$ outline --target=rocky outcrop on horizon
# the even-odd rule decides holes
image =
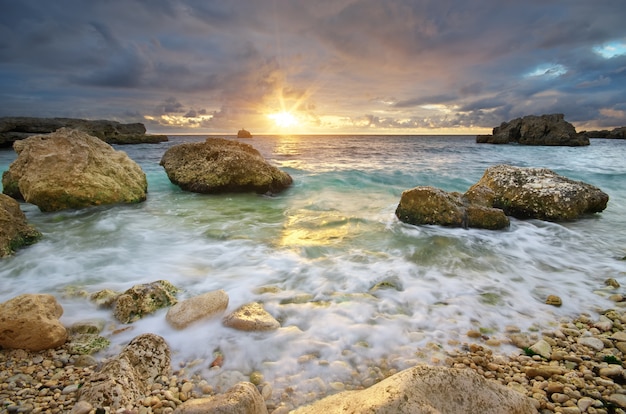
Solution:
[[[598,188],[586,183],[574,181],[543,168],[524,168],[505,165],[498,165],[487,169],[482,178],[465,193],[450,193],[431,187],[417,187],[403,192],[395,214],[401,221],[416,225],[440,225],[452,227],[479,228],[496,230],[509,227],[508,215],[519,219],[537,219],[549,221],[563,221],[576,219],[586,214],[598,213],[606,209],[609,196]]]
[[[494,127],[491,135],[479,135],[475,138],[477,143],[503,144],[515,143],[526,145],[561,146],[585,146],[590,144],[588,137],[582,134],[578,134],[572,124],[564,120],[564,114],[549,114],[539,116],[531,115],[515,119],[508,122],[503,122],[499,127]]]
[[[164,168],[171,182],[184,190],[198,193],[215,194],[245,192],[254,192],[258,194],[276,194],[288,188],[292,183],[292,177],[267,162],[257,150],[250,145],[230,140],[219,138],[207,138],[206,142],[178,144],[168,149],[163,156],[159,164]]]
[[[17,158],[2,175],[3,192],[13,198],[37,205],[41,211],[45,212],[121,203],[137,203],[145,200],[147,192],[147,179],[140,166],[128,157],[125,152],[115,150],[108,144],[79,130],[63,128],[51,134],[33,136],[14,143],[14,149],[19,154]]]
[[[4,194],[0,194],[0,258],[8,256],[14,253],[18,249],[36,242],[42,237],[41,233],[28,223],[25,215],[22,211],[18,202],[11,197]]]
[[[593,138],[616,139],[626,139],[626,126],[622,127],[615,128],[612,130],[601,130],[583,131],[579,133],[589,138]]]
[[[0,147],[9,147],[16,141],[24,139],[34,135],[51,133],[63,127],[81,130],[110,144],[127,144],[156,143],[168,141],[167,135],[147,135],[145,126],[141,123],[135,123],[123,124],[115,121],[105,120],[90,120],[71,118],[48,118],[26,117],[2,117],[0,121]]]

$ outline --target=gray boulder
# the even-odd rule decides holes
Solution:
[[[485,414],[532,414],[538,412],[528,397],[512,389],[486,379],[471,370],[461,370],[442,367],[417,366],[396,374],[369,388],[359,391],[347,391],[327,397],[312,404],[294,410],[291,414],[354,414],[359,413],[388,414],[480,413]]]
[[[167,135],[147,135],[145,126],[140,123],[123,124],[115,121],[103,120],[88,120],[72,118],[48,118],[26,117],[2,117],[0,121],[0,147],[8,147],[18,140],[24,139],[34,135],[51,133],[61,128],[77,129],[111,144],[124,144],[155,143],[167,141]]]
[[[205,142],[180,144],[172,147],[165,152],[160,163],[164,168],[171,182],[187,191],[212,194],[234,192],[255,192],[259,194],[273,194],[284,190],[292,184],[292,178],[286,173],[268,163],[257,150],[250,145],[234,141],[218,138],[208,138]]]
[[[14,147],[19,156],[2,175],[3,193],[36,205],[44,212],[109,204],[142,202],[146,199],[147,189],[146,177],[140,166],[130,159],[126,153],[114,150],[110,145],[81,131],[62,128],[51,134],[34,136],[15,142]]]
[[[38,241],[42,237],[41,233],[28,223],[24,214],[21,210],[18,202],[11,197],[4,194],[0,194],[0,258],[8,256],[14,253],[18,248],[32,244]]]
[[[538,219],[550,221],[560,221],[576,219],[584,215],[601,212],[606,208],[609,196],[598,188],[586,183],[572,180],[557,174],[551,170],[543,168],[524,168],[505,165],[498,165],[487,169],[481,179],[469,189],[466,194],[470,201],[476,203],[502,209],[507,215],[522,219]]]
[[[494,127],[492,135],[478,135],[476,139],[477,143],[505,144],[512,143],[516,143],[524,145],[569,146],[584,146],[589,145],[589,139],[583,134],[578,134],[572,124],[564,120],[564,114],[550,114],[540,116],[530,115],[507,122],[503,122],[499,127]]]

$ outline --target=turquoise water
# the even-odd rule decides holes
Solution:
[[[438,358],[438,352],[470,340],[465,335],[468,329],[480,329],[494,339],[504,341],[505,326],[545,326],[559,318],[612,307],[604,280],[612,276],[626,287],[626,245],[626,140],[593,140],[591,146],[575,148],[477,145],[472,137],[381,136],[260,136],[246,141],[295,179],[291,189],[274,197],[252,195],[203,195],[183,192],[171,183],[158,163],[166,148],[184,141],[203,141],[205,137],[171,137],[169,143],[118,147],[141,165],[148,177],[149,199],[143,204],[41,214],[35,206],[23,204],[28,219],[45,235],[42,241],[0,262],[0,302],[22,293],[52,293],[66,309],[62,319],[67,324],[94,316],[108,321],[107,334],[119,328],[108,312],[66,292],[78,289],[93,292],[103,289],[125,290],[135,284],[165,279],[184,289],[181,298],[223,288],[230,296],[229,311],[249,301],[258,301],[282,323],[280,331],[268,333],[244,333],[222,327],[219,319],[202,322],[184,331],[175,331],[166,325],[163,311],[133,324],[133,329],[112,336],[111,354],[139,333],[153,332],[164,336],[174,351],[176,365],[195,359],[197,363],[189,372],[199,372],[221,388],[257,369],[280,390],[281,385],[323,394],[330,383],[354,381],[364,375],[375,361],[385,360],[398,370],[425,359]],[[568,224],[512,220],[511,227],[503,231],[467,230],[402,224],[393,215],[402,192],[417,185],[430,185],[449,191],[465,191],[480,178],[487,167],[504,163],[520,166],[551,168],[560,174],[598,186],[611,196],[606,211]],[[214,352],[219,349],[226,357],[221,371],[208,370]],[[560,295],[565,303],[560,309],[543,304],[548,294]],[[0,150],[0,171],[6,170],[16,154]],[[372,290],[377,283],[387,281],[393,288]],[[433,351],[426,356],[416,351],[426,346]],[[503,344],[498,351],[505,353],[513,351]],[[314,355],[310,362],[302,362],[305,355]]]

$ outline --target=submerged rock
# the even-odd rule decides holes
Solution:
[[[589,139],[583,134],[578,134],[572,124],[564,120],[564,114],[550,114],[538,116],[531,115],[521,118],[517,118],[508,122],[504,122],[498,127],[493,128],[493,135],[481,135],[477,136],[476,143],[482,143],[501,144],[516,143],[526,145],[569,146],[584,146],[589,145]]]
[[[30,245],[38,241],[43,236],[33,226],[29,225],[23,212],[21,211],[19,203],[11,197],[4,194],[0,194],[0,258],[8,256],[12,254],[18,249],[24,246]]]
[[[417,366],[396,374],[369,388],[359,391],[345,391],[292,411],[293,414],[336,413],[408,414],[433,413],[528,414],[537,412],[530,399],[513,389],[503,386],[494,381],[489,381],[471,370],[463,370],[440,367]]]
[[[130,323],[140,319],[144,316],[153,313],[157,310],[162,308],[171,306],[177,303],[176,294],[179,290],[170,283],[162,280],[151,283],[136,285],[115,298],[113,313],[116,319],[123,323]]]
[[[236,414],[240,413],[253,414],[267,414],[267,409],[264,401],[256,386],[249,382],[241,382],[229,389],[226,393],[204,398],[193,399],[186,402],[176,408],[173,414],[202,414],[209,413]]]
[[[108,204],[141,202],[146,199],[147,187],[146,176],[139,166],[122,151],[117,151],[102,141],[81,131],[63,128],[51,134],[34,136],[15,143],[14,148],[19,155],[2,177],[3,193],[36,205],[44,212]]]
[[[52,295],[44,294],[23,294],[0,304],[0,347],[36,351],[59,347],[67,341],[67,333],[66,329],[59,320],[63,313],[63,308]]]
[[[227,293],[223,290],[217,290],[198,295],[177,303],[170,308],[166,315],[167,322],[176,329],[183,329],[192,323],[201,319],[213,317],[225,311],[228,305],[229,299]]]
[[[174,146],[167,150],[160,161],[160,165],[163,166],[171,182],[179,186],[184,190],[193,192],[215,194],[233,192],[255,192],[259,194],[273,194],[283,191],[292,184],[292,178],[286,173],[268,163],[255,148],[249,145],[234,141],[218,138],[209,138],[203,143],[187,143]]]
[[[264,331],[275,330],[280,327],[280,323],[270,314],[265,310],[261,304],[254,302],[241,306],[223,319],[223,325],[236,329],[246,331]]]

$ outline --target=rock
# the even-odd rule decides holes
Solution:
[[[493,192],[492,207],[502,209],[505,214],[521,219],[538,219],[552,221],[560,221],[576,219],[584,215],[603,211],[607,207],[609,196],[598,188],[586,183],[575,181],[559,175],[549,169],[539,168],[525,168],[506,165],[498,165],[487,169],[481,179],[467,191],[471,193],[486,193],[490,191],[476,187],[486,187]]]
[[[223,319],[223,325],[236,329],[246,331],[264,331],[275,330],[280,327],[280,323],[271,315],[265,310],[261,304],[255,302],[241,306]]]
[[[95,407],[110,407],[111,412],[131,405],[150,394],[152,384],[160,377],[171,375],[171,366],[170,349],[162,337],[152,334],[144,334],[135,338],[124,348],[120,354],[106,361],[98,372],[94,373],[79,391],[79,401],[85,401]]]
[[[623,127],[618,127],[611,130],[582,131],[581,134],[589,138],[594,138],[617,139],[626,139],[626,126],[621,126]]]
[[[457,193],[451,193],[429,186],[420,186],[403,192],[395,214],[403,222],[416,225],[439,225],[453,227],[467,227],[491,229],[501,229],[509,226],[509,221],[502,210],[492,208],[480,205],[469,205],[463,197]]]
[[[543,340],[541,340],[529,347],[530,350],[546,359],[550,359],[550,358],[552,354],[552,349],[550,345],[547,341]]]
[[[526,145],[569,146],[585,146],[590,144],[588,137],[583,134],[576,133],[575,127],[570,123],[564,120],[564,114],[551,114],[538,116],[531,115],[515,119],[508,122],[504,122],[498,127],[493,128],[492,135],[477,135],[476,143],[504,144],[515,143]]]
[[[217,138],[208,138],[204,143],[187,143],[174,146],[167,150],[163,156],[160,163],[164,168],[171,182],[179,186],[186,191],[212,194],[234,192],[255,192],[259,194],[277,193],[286,189],[292,184],[292,179],[288,174],[269,164],[256,149],[249,145],[234,141]]]
[[[252,138],[252,134],[248,131],[242,128],[242,129],[238,131],[237,136],[237,138]]]
[[[4,193],[37,205],[43,212],[108,204],[140,202],[146,200],[147,186],[146,176],[139,166],[123,152],[114,150],[111,146],[96,138],[80,131],[63,128],[51,134],[34,136],[15,143],[14,148],[19,155],[3,175],[2,180]]]
[[[59,319],[63,313],[63,308],[52,295],[44,294],[23,294],[0,304],[0,347],[36,351],[58,347],[64,344],[67,338],[67,332],[64,326],[60,323]]]
[[[241,413],[250,414],[267,414],[267,409],[263,398],[257,389],[252,383],[246,382],[241,382],[229,389],[226,393],[204,398],[193,399],[186,402],[176,408],[173,414],[202,414],[206,413],[237,414]]]
[[[218,290],[205,293],[185,300],[177,303],[170,308],[166,315],[167,322],[175,328],[180,329],[186,328],[191,323],[204,318],[209,318],[223,312],[228,307],[229,298],[224,290]]]
[[[0,194],[0,258],[8,256],[14,253],[19,248],[30,245],[38,241],[42,235],[33,226],[29,225],[23,212],[21,211],[19,203],[11,197],[4,194]]]
[[[558,307],[562,306],[562,300],[559,296],[555,295],[549,295],[546,299],[545,303],[549,305],[550,305]]]
[[[547,380],[548,379],[555,375],[563,375],[565,371],[564,367],[559,366],[545,365],[537,365],[535,366],[525,367],[524,371],[527,377],[532,378],[538,377],[542,377]]]
[[[588,336],[590,337],[584,336],[586,337],[580,337],[577,339],[577,343],[581,345],[583,345],[595,350],[595,351],[599,351],[603,349],[604,345],[603,341],[597,338]]]
[[[130,323],[140,319],[145,315],[153,313],[157,310],[162,308],[171,306],[177,303],[175,295],[179,290],[171,284],[163,279],[152,283],[135,285],[117,297],[114,303],[113,313],[116,319],[123,323]]]
[[[620,288],[620,284],[619,283],[616,279],[612,278],[609,278],[604,281],[604,283],[605,285],[610,287],[617,288],[615,289]]]
[[[89,120],[70,118],[45,118],[23,117],[5,117],[0,119],[0,147],[8,147],[18,140],[24,139],[34,135],[51,133],[61,128],[77,129],[111,144],[126,144],[155,143],[169,141],[166,135],[146,135],[145,125],[138,123],[122,124],[116,121],[100,120]]]
[[[294,410],[291,414],[344,413],[399,414],[406,413],[480,413],[484,414],[493,413],[524,414],[537,412],[530,399],[518,392],[492,381],[487,380],[470,370],[423,366],[417,366],[396,374],[369,388],[359,391],[346,391],[327,397],[312,404]]]

